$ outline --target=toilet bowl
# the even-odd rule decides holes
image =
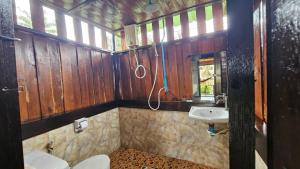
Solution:
[[[52,155],[39,151],[34,151],[30,153],[29,153],[24,156],[24,161],[25,169],[71,169],[66,161]],[[108,156],[106,155],[97,155],[89,158],[79,163],[72,168],[73,169],[110,169],[110,160]]]

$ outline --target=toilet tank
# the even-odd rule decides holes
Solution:
[[[38,151],[34,151],[29,153],[24,156],[24,161],[25,169],[70,169],[70,168],[67,162],[63,160],[52,155],[48,154],[44,152]]]

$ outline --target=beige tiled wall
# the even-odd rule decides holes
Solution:
[[[229,169],[228,146],[228,134],[223,135],[219,135],[212,137],[208,135],[207,130],[208,125],[197,120],[190,119],[187,112],[163,111],[154,111],[143,109],[120,108],[111,110],[101,114],[89,118],[89,127],[84,131],[80,133],[74,133],[73,124],[68,125],[38,136],[23,141],[23,148],[25,154],[33,150],[38,150],[47,151],[47,144],[52,140],[54,144],[54,149],[53,154],[67,161],[72,166],[87,158],[97,154],[109,154],[121,146],[125,148],[133,148],[144,151],[191,161],[202,164],[221,169]],[[216,126],[221,129],[228,127],[224,125],[222,126]]]
[[[114,109],[89,118],[89,127],[81,133],[74,133],[73,123],[68,125],[35,137],[23,141],[23,150],[25,154],[29,152],[34,150],[38,150],[47,151],[47,145],[51,140],[54,144],[54,149],[53,154],[56,156],[65,160],[72,166],[85,159],[94,155],[101,154],[109,154],[116,150],[120,147],[120,139],[119,118],[119,114],[118,109]]]
[[[223,135],[219,135],[212,137],[208,135],[207,131],[208,125],[197,120],[189,118],[187,112],[161,111],[154,111],[142,109],[123,108],[119,108],[121,137],[121,146],[127,148],[134,148],[140,150],[159,154],[195,162],[201,164],[207,165],[221,169],[225,169],[229,168],[228,134]],[[222,126],[216,126],[219,128],[227,128],[227,124]]]

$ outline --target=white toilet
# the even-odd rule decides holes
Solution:
[[[24,156],[24,161],[25,169],[71,169],[67,163],[66,161],[44,152],[38,151],[34,151],[30,153],[29,153]],[[108,156],[106,155],[97,155],[92,157],[91,157],[79,163],[75,166],[72,169],[110,169],[110,160]]]

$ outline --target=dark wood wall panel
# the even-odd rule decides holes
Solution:
[[[76,48],[76,47],[69,44],[64,43],[60,43],[61,60],[62,66],[62,73],[64,88],[64,100],[65,110],[67,111],[71,111],[76,109],[81,108],[81,92],[79,76],[77,59]]]
[[[166,100],[170,101],[177,100],[177,98],[180,98],[178,83],[179,79],[178,80],[177,61],[177,53],[176,48],[181,45],[178,45],[174,44],[176,45],[167,46],[166,50],[166,63],[167,79],[169,83],[168,84],[169,92],[168,92]],[[179,55],[182,53],[178,53]]]
[[[106,99],[105,98],[105,83],[103,67],[102,54],[99,52],[95,51],[91,51],[92,66],[93,74],[94,89],[95,103],[97,104],[104,103]]]
[[[22,122],[35,120],[41,118],[41,113],[39,97],[39,93],[36,72],[36,64],[34,54],[32,38],[31,34],[26,34],[17,32],[15,37],[22,39],[22,42],[15,42],[16,56],[17,72],[19,91],[19,98],[21,117]]]
[[[124,54],[126,55],[120,56],[119,62],[120,68],[119,72],[120,82],[120,86],[121,88],[120,93],[121,99],[125,100],[128,99],[132,99],[132,92],[131,81],[130,68],[129,59],[129,55],[128,53]]]
[[[166,101],[180,101],[183,99],[191,99],[193,94],[192,87],[192,55],[218,52],[226,49],[226,34],[217,34],[213,36],[189,40],[182,40],[171,43],[164,44],[168,85],[169,91],[166,95],[164,91],[161,94],[161,100]],[[138,56],[139,62],[145,66],[147,73],[146,77],[143,79],[139,79],[135,77],[134,71],[136,68],[136,62],[134,56],[127,52],[118,54],[118,58],[117,61],[120,66],[119,74],[120,78],[120,91],[122,100],[147,100],[153,83],[155,73],[156,59],[154,49],[155,48],[152,47],[148,48],[138,49]],[[159,56],[158,59],[158,67],[157,80],[151,100],[153,101],[157,100],[158,91],[163,87],[163,76],[161,47],[160,44],[157,48]]]
[[[80,80],[81,96],[82,107],[86,107],[95,103],[93,81],[92,63],[91,61],[90,52],[89,50],[84,48],[79,47],[77,48],[78,64],[79,78]]]
[[[132,90],[133,90],[132,94],[134,98],[141,99],[143,97],[144,85],[142,85],[142,80],[136,78],[135,73],[137,65],[137,60],[139,64],[140,62],[140,60],[138,56],[138,52],[130,51],[129,54],[130,70],[132,85]],[[138,76],[142,76],[143,71],[141,68],[137,70],[137,74]]]
[[[152,87],[153,79],[153,75],[151,71],[151,66],[148,52],[150,51],[146,50],[139,50],[139,54],[138,55],[140,60],[140,64],[141,64],[145,67],[146,73],[146,74],[145,78],[141,80],[143,88],[143,93],[141,97],[142,100],[147,100]]]
[[[40,95],[41,108],[42,112],[42,117],[46,117],[60,113],[64,111],[63,102],[63,89],[62,85],[61,66],[60,58],[59,47],[57,42],[53,40],[34,36],[34,42],[36,57],[37,65],[38,79],[38,83]]]
[[[20,112],[23,123],[27,123],[40,120],[52,116],[56,116],[66,112],[72,112],[82,108],[109,102],[114,101],[115,97],[114,93],[114,76],[112,58],[110,53],[98,51],[93,49],[72,44],[67,42],[63,42],[43,36],[34,35],[30,32],[18,31],[17,35],[22,41],[16,43],[16,50],[18,83],[20,92],[19,96]]]
[[[114,77],[113,65],[112,61],[112,57],[110,53],[102,53],[103,65],[104,78],[105,86],[105,101],[108,102],[115,100]]]

